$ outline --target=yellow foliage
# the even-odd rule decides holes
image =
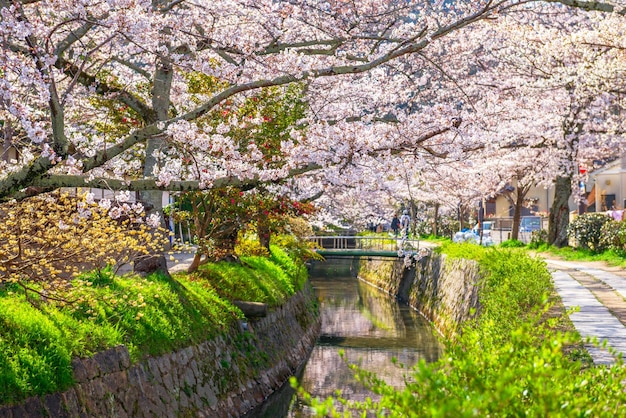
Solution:
[[[95,203],[88,203],[85,199],[57,193],[33,197],[19,202],[12,202],[0,205],[0,279],[0,283],[16,283],[37,282],[43,289],[52,291],[67,285],[68,280],[82,271],[104,268],[108,264],[120,264],[129,262],[140,256],[162,251],[167,241],[167,236],[164,230],[155,230],[146,225],[135,211],[130,212],[125,218],[112,219],[104,208]]]

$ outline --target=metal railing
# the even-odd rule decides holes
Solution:
[[[307,240],[315,243],[321,248],[328,250],[364,250],[387,251],[398,251],[399,249],[408,250],[419,250],[419,240],[412,239],[402,240],[401,238],[387,237],[353,236],[311,236],[306,238]]]
[[[511,238],[511,234],[513,223],[513,217],[501,217],[499,218],[485,218],[484,222],[490,222],[491,228],[488,232],[488,234],[491,238],[494,244],[498,244]],[[532,231],[526,230],[521,224],[518,236],[518,240],[528,245],[532,237]],[[548,228],[548,218],[542,217],[540,220],[540,229],[547,230]]]

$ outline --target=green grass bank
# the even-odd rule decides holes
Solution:
[[[215,337],[229,329],[233,322],[243,318],[243,313],[230,301],[237,300],[264,302],[271,308],[280,305],[304,286],[307,278],[306,269],[302,262],[278,247],[272,247],[271,257],[248,256],[240,258],[240,263],[223,262],[204,265],[193,275],[177,274],[171,278],[161,275],[153,275],[143,278],[136,276],[116,276],[109,270],[88,273],[76,278],[64,292],[47,297],[44,289],[28,292],[16,285],[7,285],[0,289],[0,350],[3,360],[0,364],[0,404],[15,404],[29,397],[62,391],[73,385],[72,358],[87,357],[119,345],[126,345],[133,363],[149,357],[154,357],[202,342]]]

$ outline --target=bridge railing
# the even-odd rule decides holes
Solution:
[[[305,239],[315,243],[321,248],[328,250],[365,250],[388,251],[397,251],[402,248],[404,250],[415,250],[419,249],[419,240],[402,240],[401,238],[387,237],[355,236],[310,236]]]

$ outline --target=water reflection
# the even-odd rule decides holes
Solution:
[[[358,363],[366,370],[374,372],[388,383],[396,387],[402,387],[406,370],[402,365],[409,367],[424,359],[429,362],[436,360],[441,351],[441,345],[429,324],[417,313],[377,289],[358,280],[345,271],[345,261],[338,264],[338,270],[332,270],[332,265],[326,264],[321,271],[317,264],[311,273],[311,279],[321,305],[322,321],[322,334],[307,363],[301,381],[302,386],[314,396],[328,397],[339,388],[345,397],[352,400],[363,400],[372,394],[357,382],[339,354],[340,349],[344,351],[346,359],[352,363]],[[293,417],[302,416],[302,407],[295,403],[288,416]]]

